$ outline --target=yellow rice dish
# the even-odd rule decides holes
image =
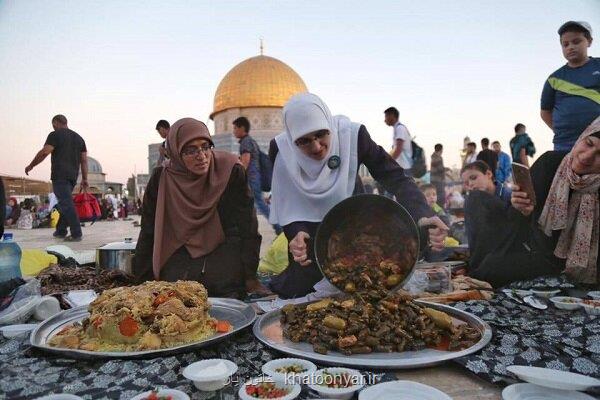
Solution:
[[[90,316],[80,323],[66,327],[48,341],[49,345],[53,347],[94,351],[123,352],[162,349],[197,341],[213,335],[218,330],[223,332],[223,326],[230,329],[229,324],[223,320],[219,322],[209,316],[208,311],[210,307],[206,290],[200,283],[192,281],[162,282],[150,281],[138,286],[114,288],[104,291],[89,307]]]

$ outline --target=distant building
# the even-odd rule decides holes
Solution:
[[[210,116],[215,125],[213,140],[215,148],[237,154],[239,150],[238,140],[232,134],[232,124],[235,119],[244,115],[250,121],[251,127],[250,133],[257,142],[263,151],[267,152],[270,140],[283,131],[282,108],[289,98],[298,93],[307,92],[307,88],[301,77],[290,67],[281,61],[261,54],[261,55],[247,59],[238,64],[227,73],[220,83],[215,94],[213,111]]]
[[[136,174],[138,175],[133,175],[129,178],[127,182],[128,196],[130,199],[135,200],[138,198],[143,199],[145,192],[150,176],[149,174]]]
[[[89,156],[88,157],[88,176],[89,192],[97,195],[104,196],[111,188],[112,193],[118,195],[122,195],[123,191],[123,184],[115,182],[106,181],[106,174],[103,172],[101,164],[95,159]],[[74,193],[78,193],[81,189],[80,187],[81,175],[79,173],[77,184],[74,189]]]
[[[154,143],[148,145],[148,170],[150,175],[154,169],[157,165],[158,161],[160,157],[160,148],[162,145],[162,143]]]

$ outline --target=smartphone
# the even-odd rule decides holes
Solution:
[[[513,180],[515,184],[519,186],[519,191],[526,192],[534,207],[536,203],[536,199],[532,181],[529,167],[519,163],[514,162],[512,163],[513,175]]]

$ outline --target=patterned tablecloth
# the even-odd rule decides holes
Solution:
[[[218,392],[200,392],[180,374],[183,368],[193,362],[207,358],[226,358],[238,363],[239,370],[235,378],[239,380],[260,375],[263,364],[280,355],[264,346],[247,330],[232,338],[210,348],[169,357],[143,360],[107,360],[85,361],[60,358],[29,347],[28,338],[10,339],[0,339],[0,398],[13,399],[35,398],[50,393],[72,393],[88,399],[96,398],[129,399],[137,394],[155,387],[168,387],[181,390],[189,394],[192,399],[235,399],[239,385],[235,383]],[[476,301],[457,303],[456,307],[479,316],[491,325],[494,333],[491,343],[481,351],[455,361],[487,381],[502,385],[517,382],[505,369],[511,364],[539,366],[575,372],[600,378],[600,317],[587,315],[581,310],[572,312],[557,310],[550,306],[548,310],[542,311],[518,304],[500,293],[490,302]],[[394,379],[394,374],[371,372],[374,381]],[[301,398],[317,398],[304,389]]]

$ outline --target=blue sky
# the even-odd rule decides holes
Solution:
[[[478,142],[483,137],[500,141],[506,150],[516,122],[525,123],[540,152],[551,149],[552,132],[539,119],[539,101],[542,85],[549,74],[564,64],[556,31],[565,20],[586,20],[600,33],[600,0],[568,1],[420,1],[142,1],[0,1],[0,107],[3,117],[0,173],[20,175],[51,130],[50,118],[59,112],[68,116],[71,127],[85,137],[90,155],[100,160],[111,181],[123,181],[135,171],[147,171],[147,144],[158,140],[154,127],[160,117],[172,121],[189,115],[206,121],[212,109],[214,92],[222,77],[236,64],[259,53],[259,36],[265,39],[265,53],[286,62],[300,74],[310,90],[323,98],[333,112],[365,124],[377,142],[388,149],[391,144],[391,129],[384,125],[382,111],[392,104],[401,110],[401,119],[430,155],[435,142],[444,143],[446,165],[459,164],[458,153],[465,135]],[[49,160],[32,171],[31,176],[49,180]],[[599,55],[594,42],[589,55]]]

